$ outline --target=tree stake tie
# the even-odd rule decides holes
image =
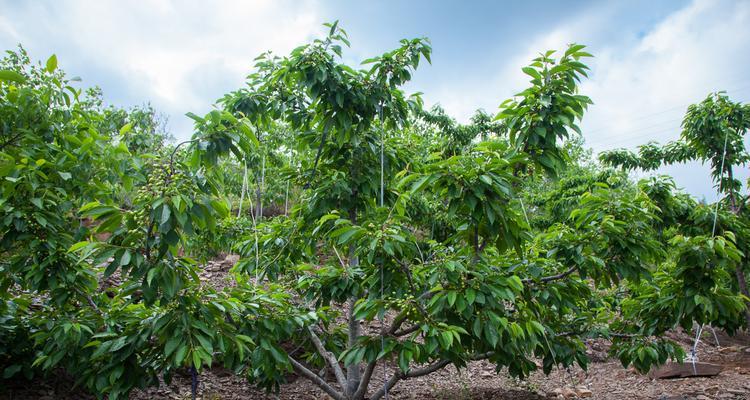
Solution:
[[[697,375],[696,362],[698,361],[697,352],[697,348],[703,328],[703,324],[701,324],[698,329],[696,335],[693,346],[691,350],[690,360],[693,368],[694,375]],[[719,180],[719,185],[717,193],[720,197],[722,186],[722,178],[724,169],[728,137],[729,131],[726,132],[723,148]],[[715,235],[720,199],[717,199],[716,205],[714,211],[714,215],[712,227],[712,239]],[[714,331],[715,338],[718,344],[718,339]]]
[[[694,375],[697,375],[697,371],[696,367],[697,357],[696,353],[697,351],[697,346],[700,340],[700,337],[702,333],[703,328],[703,324],[701,324],[698,329],[696,333],[696,335],[693,346],[691,350],[691,354],[690,359],[693,369]]]

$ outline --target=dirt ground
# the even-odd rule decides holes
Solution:
[[[722,365],[723,371],[716,377],[653,380],[630,369],[624,369],[618,361],[606,358],[607,342],[599,340],[587,343],[592,362],[587,372],[576,367],[569,370],[556,370],[548,377],[539,371],[523,382],[510,378],[504,373],[496,374],[493,366],[485,362],[474,362],[460,372],[451,366],[434,374],[401,382],[389,393],[389,399],[432,400],[475,399],[490,400],[529,400],[567,398],[613,399],[701,400],[718,399],[750,399],[750,335],[742,334],[732,338],[721,332],[705,330],[697,351],[700,361]],[[220,368],[214,368],[201,374],[198,392],[198,400],[238,400],[242,399],[285,400],[328,399],[326,395],[304,379],[299,378],[282,386],[279,395],[268,394],[253,387],[240,377]],[[93,399],[94,397],[70,387],[71,379],[62,375],[43,380],[10,382],[9,387],[0,388],[0,400],[54,400]],[[177,375],[170,385],[131,393],[130,400],[183,400],[191,398],[189,377]],[[227,260],[208,263],[201,278],[213,286],[220,287],[232,284],[226,273],[237,258],[227,256]],[[692,338],[684,332],[673,332],[672,336],[687,349],[692,345]],[[372,382],[382,380],[383,368],[379,366]]]
[[[588,373],[578,368],[567,371],[554,371],[549,377],[540,372],[523,381],[515,380],[502,373],[496,374],[493,366],[485,362],[471,363],[466,370],[457,371],[453,366],[434,374],[401,382],[390,393],[391,399],[428,400],[478,399],[487,400],[531,400],[557,398],[565,389],[585,395],[590,392],[591,399],[656,399],[667,400],[750,399],[750,338],[746,334],[732,339],[717,331],[720,346],[716,345],[713,336],[709,331],[697,349],[700,360],[724,366],[724,370],[716,377],[661,380],[653,380],[630,369],[624,369],[618,361],[606,359],[606,343],[599,341],[588,343],[592,359],[601,361],[591,363]],[[266,394],[254,389],[241,379],[217,368],[202,377],[198,398],[209,400],[231,400],[248,399],[279,400],[328,399],[325,394],[302,378],[283,386],[278,396]],[[170,387],[149,390],[132,394],[130,400],[163,399],[188,399],[190,395],[190,380],[186,377],[177,379]],[[693,341],[688,335],[675,333],[676,338],[688,348]],[[383,376],[379,368],[375,380]]]

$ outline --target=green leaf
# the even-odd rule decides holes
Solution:
[[[58,62],[57,58],[55,54],[51,55],[46,62],[46,70],[51,73],[54,72],[57,67],[58,63]]]
[[[196,351],[194,350],[192,353],[192,359],[193,365],[196,370],[199,370],[202,364],[200,354]]]
[[[169,206],[165,204],[162,206],[162,210],[160,224],[164,224],[169,221],[169,219],[171,215],[171,211]]]
[[[476,291],[472,288],[467,288],[466,291],[465,296],[466,302],[470,305],[474,303],[476,296]]]
[[[131,255],[130,251],[126,250],[125,250],[122,255],[121,259],[120,260],[120,266],[125,266],[129,264],[131,260]]]
[[[126,134],[131,131],[133,126],[132,123],[128,123],[121,127],[121,128],[119,132],[120,136],[124,136]]]
[[[26,78],[22,75],[14,71],[10,70],[0,70],[0,81],[9,81],[19,83],[21,83],[25,82]]]
[[[410,350],[406,349],[401,349],[403,350],[399,353],[398,362],[399,368],[400,368],[402,372],[407,372],[409,369],[409,364],[411,360],[412,356],[412,352]]]
[[[78,242],[71,246],[68,250],[69,253],[74,252],[84,247],[90,243],[91,242],[85,241],[80,241],[82,242]]]
[[[411,189],[411,192],[414,193],[420,191],[430,179],[432,175],[426,175],[424,176],[423,176],[414,183]]]
[[[454,291],[449,291],[447,297],[449,306],[453,306],[456,300],[457,293]]]
[[[344,244],[356,234],[359,232],[359,228],[348,226],[350,227],[343,227],[336,230],[331,233],[331,237],[338,237],[338,244]]]
[[[181,343],[181,337],[179,336],[174,336],[167,340],[167,341],[165,345],[165,357],[169,357]]]
[[[541,76],[537,70],[531,67],[525,67],[521,70],[525,73],[535,79],[541,79]]]
[[[185,115],[190,118],[197,122],[201,123],[205,121],[204,119],[191,112],[189,112],[185,114]]]
[[[3,379],[8,379],[12,377],[22,369],[22,365],[18,364],[16,364],[5,368],[3,372]]]
[[[185,358],[188,350],[188,346],[186,344],[182,344],[178,349],[175,355],[175,362],[177,365],[181,365],[181,364]]]

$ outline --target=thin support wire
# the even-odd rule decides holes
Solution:
[[[245,159],[244,166],[244,172],[241,190],[241,196],[238,211],[237,217],[239,218],[241,216],[245,193],[247,189],[248,180],[247,179],[247,162]]]
[[[286,186],[285,198],[284,205],[285,203],[284,210],[284,215],[287,216],[288,214],[288,205],[289,195],[290,183],[291,179],[287,179]],[[294,165],[294,155],[293,150],[290,159],[290,165]]]
[[[285,216],[288,215],[288,203],[289,191],[290,183],[288,180],[286,184],[285,203],[284,214]]]
[[[717,347],[721,347],[719,339],[716,333],[716,330],[710,325],[709,324],[709,328],[711,331],[715,340],[716,344]]]
[[[257,225],[254,205],[252,200],[252,196],[249,195],[250,191],[249,184],[248,180],[248,199],[250,204],[250,208],[252,212],[250,214],[253,227],[254,237],[255,259],[255,266],[254,270],[255,274],[255,284],[258,285],[258,279],[259,275],[258,271],[259,265],[259,242]]]
[[[729,131],[727,130],[724,143],[723,150],[721,165],[719,179],[719,183],[718,194],[721,195],[722,183],[722,179],[724,170],[726,151],[728,139]],[[716,227],[718,210],[720,201],[717,201],[715,208],[713,225],[712,230],[712,237],[714,237]]]
[[[698,360],[697,353],[697,347],[705,324],[701,324],[698,329],[691,352],[690,358],[695,376],[697,375],[696,364]],[[724,143],[721,164],[719,179],[719,185],[717,193],[721,196],[723,174],[724,170],[729,131],[727,130]],[[715,237],[716,228],[718,216],[718,211],[721,200],[717,200],[714,213],[711,238]],[[718,338],[713,328],[709,325],[710,329],[714,332],[715,339],[718,346]]]
[[[380,207],[384,207],[384,150],[385,132],[383,124],[382,104],[379,109],[380,119],[380,188]],[[388,400],[389,396],[387,382],[387,370],[385,360],[383,363],[383,379],[384,399]],[[384,269],[383,262],[381,259],[380,272],[380,293],[381,303],[384,299]],[[384,309],[380,313],[380,320],[381,330],[384,329],[385,320],[384,315]],[[384,334],[381,334],[381,353],[385,347],[385,338]]]
[[[520,202],[525,219],[528,225],[530,226],[530,224],[525,207],[525,206],[521,197],[518,197],[518,198]]]
[[[265,165],[266,157],[265,152],[262,157],[261,176],[260,184],[259,185],[259,189],[260,195],[258,199],[259,203],[259,213],[258,218],[263,218],[263,202],[262,197],[265,193],[265,173],[266,169]]]
[[[697,375],[697,371],[696,366],[697,358],[696,354],[698,343],[700,342],[700,338],[702,334],[703,326],[703,324],[701,324],[698,329],[696,333],[696,335],[693,346],[691,352],[691,361],[694,373],[694,375]]]

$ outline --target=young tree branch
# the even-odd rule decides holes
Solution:
[[[400,380],[419,377],[431,374],[447,366],[453,362],[449,360],[441,360],[423,368],[411,370],[406,373],[404,373],[399,370],[395,373],[388,382],[371,397],[371,400],[376,400],[384,396],[386,390],[388,390],[396,384]],[[491,357],[494,353],[493,351],[472,355],[468,358],[473,361],[482,360]]]
[[[563,279],[570,275],[577,270],[577,266],[573,266],[564,272],[559,274],[543,277],[539,279],[539,283],[545,283],[557,280]],[[534,283],[534,280],[529,278],[521,280],[525,284]]]
[[[415,332],[422,328],[421,327],[420,325],[413,325],[413,326],[403,329],[402,330],[393,332],[392,335],[398,337],[405,336]]]
[[[97,305],[93,300],[93,298],[88,294],[79,289],[76,289],[79,295],[83,296],[86,300],[88,304],[95,312],[101,316],[105,315]]]
[[[356,319],[354,309],[357,301],[357,297],[352,297],[349,302],[348,329],[349,327],[348,342],[349,348],[353,348],[356,345],[361,333],[361,329],[359,321]],[[350,395],[357,391],[361,381],[361,372],[359,363],[355,363],[347,367],[346,380],[346,384],[344,387],[344,392]]]
[[[324,391],[329,395],[335,400],[347,400],[342,394],[338,392],[333,388],[324,380],[311,371],[300,363],[289,356],[289,360],[294,370],[309,380]]]
[[[342,389],[346,387],[346,379],[344,375],[343,371],[333,353],[325,349],[324,345],[319,337],[315,332],[312,327],[308,327],[307,330],[311,337],[313,343],[315,347],[318,352],[326,361],[332,369],[338,383]]]
[[[359,386],[355,392],[353,396],[353,400],[359,400],[363,399],[367,391],[373,373],[377,364],[377,360],[372,362],[368,363],[362,376]]]
[[[401,370],[397,370],[391,378],[386,382],[387,383],[372,395],[371,400],[377,400],[383,397],[386,391],[391,389],[398,381],[411,378],[419,377],[433,373],[443,368],[452,363],[450,360],[442,360],[426,367],[418,369],[411,370],[404,374]]]

